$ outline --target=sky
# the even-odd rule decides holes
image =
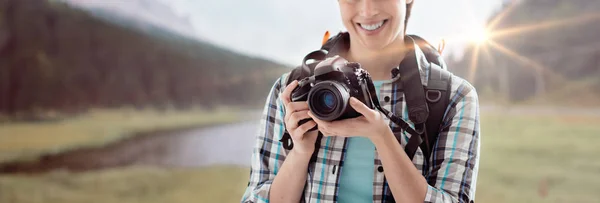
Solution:
[[[178,14],[188,16],[198,36],[210,42],[245,54],[265,58],[289,65],[297,65],[307,53],[319,48],[325,31],[330,31],[332,35],[345,30],[342,24],[337,0],[302,0],[298,1],[276,0],[207,0],[203,1],[193,0],[162,0],[175,9]],[[445,55],[451,52],[460,57],[462,48],[465,44],[464,40],[448,41],[460,37],[475,35],[481,31],[488,17],[500,7],[502,0],[416,0],[408,28],[408,33],[420,35],[432,43],[437,44],[443,39],[447,39]]]

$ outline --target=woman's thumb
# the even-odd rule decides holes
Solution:
[[[354,97],[351,97],[350,100],[350,105],[359,113],[363,115],[369,119],[373,117],[373,111],[362,102]]]

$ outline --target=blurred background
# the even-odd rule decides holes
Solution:
[[[335,34],[344,30],[336,1],[308,0],[299,1],[183,0],[0,0],[0,202],[239,202],[248,181],[250,159],[261,111],[270,87],[278,77],[300,63],[305,54],[319,47],[325,30]],[[492,0],[424,1],[416,0],[407,32],[422,36],[435,45],[445,41],[444,55],[450,71],[470,81],[477,88],[481,102],[481,158],[477,189],[477,202],[600,202],[600,101],[600,0]]]

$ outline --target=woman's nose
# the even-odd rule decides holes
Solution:
[[[376,3],[372,0],[361,0],[359,4],[359,14],[364,17],[369,17],[377,15],[379,11],[378,10]]]

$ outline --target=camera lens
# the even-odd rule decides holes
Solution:
[[[334,111],[337,103],[337,100],[334,93],[330,90],[325,89],[316,93],[317,97],[318,108],[324,112],[325,113],[330,113]]]
[[[341,116],[346,110],[347,103],[350,97],[347,89],[344,85],[334,81],[324,81],[316,84],[310,91],[308,97],[308,101],[309,107],[311,111],[316,117],[322,120],[329,121],[335,120]]]

